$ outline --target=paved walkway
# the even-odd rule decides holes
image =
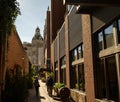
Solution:
[[[41,82],[41,80],[39,80],[40,85],[39,90],[39,96],[36,96],[35,90],[33,86],[33,88],[29,90],[29,93],[28,102],[61,102],[60,99],[61,98],[55,97],[55,93],[53,91],[53,97],[49,97],[48,92],[47,94],[47,89],[45,83]]]

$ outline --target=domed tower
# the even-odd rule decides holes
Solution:
[[[39,27],[37,27],[35,31],[34,38],[33,36],[32,42],[36,40],[43,40],[42,36],[41,36]]]
[[[43,58],[44,60],[43,56],[44,58],[43,53],[43,44],[44,42],[42,36],[41,36],[39,27],[37,27],[35,31],[35,33],[32,39],[32,57],[33,55],[32,60],[32,64],[35,66],[41,66],[43,63]]]

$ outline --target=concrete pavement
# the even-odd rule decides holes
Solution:
[[[47,88],[45,84],[46,83],[43,83],[40,79],[39,81],[40,85],[39,90],[39,94],[37,97],[36,95],[34,86],[33,88],[29,90],[28,102],[63,102],[59,100],[61,99],[60,98],[55,96],[56,95],[53,91],[53,97],[50,97],[47,92]]]

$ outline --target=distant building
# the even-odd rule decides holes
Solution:
[[[32,39],[32,42],[31,43],[25,42],[23,44],[24,48],[26,51],[29,58],[31,62],[34,66],[42,66],[44,61],[43,50],[43,41],[44,43],[42,36],[41,36],[39,27],[37,27],[35,31],[35,33]]]

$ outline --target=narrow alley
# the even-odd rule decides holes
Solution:
[[[120,102],[120,0],[0,0],[0,102]]]
[[[40,85],[39,90],[39,96],[36,96],[35,90],[33,86],[33,88],[29,90],[29,93],[28,102],[61,102],[59,97],[56,97],[55,99],[55,94],[53,91],[53,97],[50,97],[47,92],[47,88],[45,84],[46,83],[43,83],[40,79],[39,82]]]

